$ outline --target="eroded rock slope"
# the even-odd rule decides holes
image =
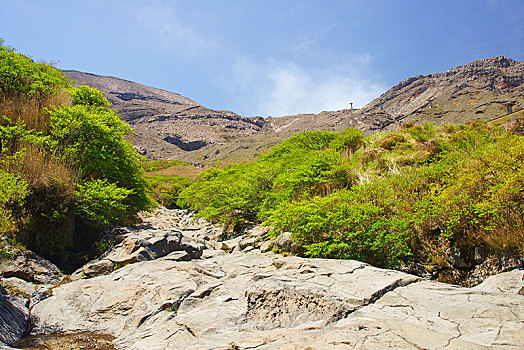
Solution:
[[[382,349],[521,349],[524,342],[524,318],[523,271],[517,270],[491,277],[478,287],[471,289],[427,281],[402,272],[380,269],[360,262],[302,258],[272,254],[263,238],[264,230],[254,229],[249,234],[224,241],[224,233],[218,228],[183,212],[163,209],[148,218],[142,227],[121,233],[122,237],[104,257],[94,263],[106,267],[98,269],[88,265],[74,274],[75,281],[54,288],[52,296],[36,304],[32,310],[33,334],[56,332],[97,332],[115,336],[115,345],[121,349]]]
[[[261,131],[265,123],[263,118],[248,118],[229,111],[218,111],[207,108],[188,98],[172,92],[147,86],[115,77],[103,76],[70,70],[64,71],[65,75],[74,80],[79,85],[86,85],[100,89],[112,104],[111,108],[117,110],[121,118],[132,127],[135,131],[131,140],[140,152],[152,159],[182,158],[185,153],[195,151],[207,146],[226,143],[230,140],[254,134]]]

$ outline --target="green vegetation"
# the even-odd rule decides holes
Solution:
[[[158,160],[150,160],[144,161],[141,163],[143,168],[145,172],[155,172],[166,169],[178,165],[189,165],[189,163],[183,161],[177,160],[165,160],[162,159]]]
[[[483,246],[497,252],[524,253],[524,142],[521,118],[508,124],[497,126],[479,122],[462,125],[432,126],[406,125],[398,132],[374,134],[366,138],[355,128],[338,133],[325,131],[307,132],[293,136],[253,163],[232,165],[223,169],[210,169],[180,193],[178,203],[199,211],[202,216],[237,231],[250,222],[263,223],[273,228],[274,236],[286,231],[293,233],[292,237],[301,247],[306,256],[356,259],[385,267],[392,267],[411,260],[434,263],[444,260],[444,251],[452,245],[465,248]]]
[[[0,41],[0,234],[47,257],[67,257],[100,238],[94,233],[102,226],[111,224],[128,225],[135,222],[138,211],[149,208],[155,201],[167,207],[186,207],[196,210],[211,221],[223,223],[229,230],[238,231],[253,223],[261,223],[271,227],[273,236],[289,231],[305,256],[356,259],[385,267],[394,267],[411,260],[439,264],[444,261],[445,251],[452,246],[471,251],[478,245],[492,251],[524,254],[524,126],[522,113],[504,119],[505,124],[474,122],[464,125],[446,125],[442,126],[406,124],[396,132],[375,134],[365,138],[358,129],[348,129],[341,132],[317,131],[294,135],[253,162],[229,165],[223,168],[212,168],[192,179],[201,170],[181,161],[144,161],[124,138],[132,132],[111,109],[102,93],[85,85],[75,89],[61,72],[49,64],[36,62],[3,45]],[[98,251],[107,249],[107,242],[99,241]]]
[[[175,175],[168,176],[160,175],[147,175],[146,179],[150,189],[150,194],[153,200],[160,205],[170,209],[179,208],[177,203],[178,197],[181,191],[192,183],[193,179],[186,177]]]
[[[150,196],[155,202],[167,208],[171,209],[179,207],[177,203],[178,196],[182,189],[188,186],[193,182],[192,175],[196,170],[193,166],[186,162],[178,160],[150,160],[141,162],[142,167],[146,173],[146,180],[148,184]]]
[[[133,224],[139,210],[147,209],[152,203],[147,193],[148,188],[137,153],[125,138],[131,131],[108,106],[110,105],[101,92],[86,86],[74,88],[66,77],[50,64],[38,63],[8,47],[0,46],[0,169],[0,233],[44,256],[68,256],[74,246],[88,245],[92,243],[93,237],[86,227],[94,231],[102,225],[113,224]]]

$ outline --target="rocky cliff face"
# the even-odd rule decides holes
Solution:
[[[393,121],[397,124],[403,121],[412,121],[418,123],[432,122],[437,124],[460,123],[476,119],[490,120],[508,114],[508,105],[511,111],[524,108],[524,62],[518,62],[502,56],[475,61],[459,67],[451,69],[446,72],[414,77],[406,79],[371,102],[362,109],[362,114],[367,115],[381,111],[386,114],[385,122]],[[384,128],[384,124],[375,123],[373,126],[378,129]]]
[[[310,130],[342,130],[349,127],[356,127],[368,133],[398,128],[403,122],[446,124],[461,123],[476,119],[492,120],[506,115],[510,112],[524,108],[524,63],[500,56],[493,58],[475,61],[442,73],[416,76],[406,79],[390,89],[361,109],[348,109],[337,111],[327,111],[316,114],[302,114],[277,118],[246,118],[232,112],[210,110],[189,99],[177,94],[112,77],[105,77],[73,71],[65,71],[67,75],[81,84],[89,85],[102,90],[115,109],[119,110],[122,118],[135,129],[134,143],[148,158],[176,158],[193,162],[250,160],[294,133]]]

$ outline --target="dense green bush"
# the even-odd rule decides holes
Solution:
[[[57,94],[65,87],[69,85],[69,79],[51,65],[46,63],[38,63],[27,57],[17,53],[11,48],[4,46],[0,46],[0,96],[5,97],[10,97],[24,95],[27,97],[35,97],[39,99],[49,95]]]
[[[24,203],[24,200],[27,195],[27,183],[16,170],[19,166],[20,159],[24,154],[18,153],[14,155],[0,160],[0,232],[10,232],[14,227],[12,212],[13,211],[17,212]]]
[[[260,160],[252,163],[231,165],[223,169],[212,169],[201,175],[200,179],[181,192],[179,198],[179,205],[193,208],[211,220],[221,222],[234,229],[240,229],[243,224],[264,220],[268,211],[283,202],[295,200],[313,195],[326,195],[337,189],[346,188],[354,179],[346,170],[339,152],[329,147],[331,142],[338,136],[336,132],[317,131],[297,134],[276,147],[270,152],[261,156]]]
[[[338,151],[342,151],[346,153],[346,157],[355,152],[362,146],[364,142],[364,138],[362,132],[355,128],[348,128],[336,134],[335,138],[331,141],[329,146],[333,149]]]
[[[96,89],[88,86],[83,85],[77,88],[73,88],[69,91],[71,95],[73,105],[81,105],[89,107],[106,107],[110,106],[109,101],[104,97],[103,93]]]
[[[119,119],[111,109],[101,107],[78,105],[72,107],[64,106],[49,110],[50,121],[49,119],[50,131],[45,140],[47,147],[52,151],[58,151],[63,159],[68,159],[79,170],[81,179],[87,181],[103,179],[121,188],[129,190],[126,196],[121,198],[125,206],[130,209],[127,214],[133,216],[138,210],[146,208],[150,202],[146,194],[146,183],[143,177],[143,171],[138,161],[138,154],[124,137],[131,132],[130,128]],[[107,218],[110,222],[117,223],[122,221]]]
[[[342,190],[325,197],[316,196],[306,200],[284,203],[271,212],[266,223],[282,231],[293,232],[293,239],[305,248],[307,256],[316,257],[324,257],[361,260],[380,266],[393,266],[399,264],[401,260],[411,254],[408,242],[410,237],[409,222],[395,214],[387,203],[393,191],[386,188],[379,188],[375,185],[369,185],[374,188],[356,187],[350,190]],[[373,194],[384,197],[372,199]]]
[[[191,184],[193,180],[189,178],[175,175],[170,176],[156,175],[149,175],[146,177],[151,193],[151,197],[156,203],[170,209],[178,208],[179,207],[177,203],[178,197],[182,190]]]
[[[253,163],[231,166],[223,170],[213,169],[201,175],[199,179],[181,192],[179,204],[191,207],[212,220],[239,227],[249,221],[263,222],[272,228],[275,235],[285,231],[292,232],[292,237],[306,256],[359,259],[379,266],[392,267],[413,259],[425,261],[442,261],[446,249],[453,244],[470,248],[480,245],[495,251],[524,253],[524,138],[515,131],[520,120],[501,127],[479,122],[456,126],[408,125],[397,132],[377,134],[364,138],[358,130],[352,129],[341,132],[307,132],[293,136]]]
[[[124,138],[132,132],[109,107],[108,102],[100,91],[86,86],[74,89],[67,78],[50,64],[37,63],[9,48],[0,45],[0,141],[3,146],[0,150],[0,211],[2,218],[0,225],[0,233],[12,232],[15,239],[41,254],[48,255],[64,255],[70,247],[83,241],[88,227],[96,230],[100,225],[115,224],[132,224],[136,219],[138,211],[149,208],[152,202],[147,193],[148,188],[137,152]],[[17,154],[17,168],[12,167],[10,160]],[[17,219],[15,226],[12,217]]]
[[[80,214],[93,221],[108,224],[115,222],[125,222],[129,211],[129,205],[125,203],[128,196],[132,194],[133,190],[118,187],[115,183],[111,183],[106,179],[97,179],[84,182],[78,185],[75,193],[78,197],[77,209]]]

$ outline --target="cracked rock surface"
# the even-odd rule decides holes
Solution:
[[[91,278],[81,278],[53,289],[53,295],[32,307],[33,334],[86,331],[114,335],[116,347],[122,349],[380,349],[521,349],[524,342],[524,296],[519,294],[523,284],[521,272],[504,275],[504,283],[488,279],[475,289],[471,289],[421,280],[417,277],[397,271],[381,269],[356,261],[347,260],[309,259],[264,253],[254,231],[247,237],[229,240],[226,245],[216,241],[221,235],[217,228],[182,211],[161,210],[148,219],[147,225],[129,234],[149,253],[145,240],[170,242],[171,235],[186,239],[193,246],[206,246],[200,258],[193,256],[184,260],[169,258],[171,254],[180,255],[187,251],[173,244],[165,246],[177,248],[172,252],[134,262]],[[149,235],[144,231],[157,232],[161,228],[163,233]],[[495,289],[496,285],[507,287]]]

